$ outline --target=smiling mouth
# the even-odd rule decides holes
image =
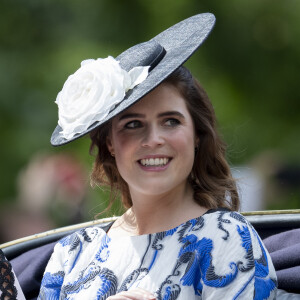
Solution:
[[[139,160],[139,163],[144,166],[150,167],[151,166],[155,167],[156,166],[163,166],[167,165],[170,160],[170,158],[163,157],[165,158],[155,158],[143,159]]]

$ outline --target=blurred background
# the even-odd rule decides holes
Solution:
[[[94,160],[89,154],[89,139],[85,138],[55,149],[49,144],[50,136],[57,123],[57,108],[54,102],[67,77],[78,69],[83,59],[116,56],[129,47],[149,39],[175,23],[198,13],[213,12],[218,20],[212,34],[198,51],[186,64],[206,89],[215,107],[220,129],[228,145],[228,158],[239,184],[243,210],[300,208],[300,102],[299,81],[300,59],[300,2],[296,0],[254,0],[250,1],[184,0],[112,0],[38,0],[0,0],[0,149],[0,243],[16,238],[57,227],[93,219],[107,207],[107,193],[99,188],[92,189],[89,184],[89,175]],[[100,217],[121,213],[117,203],[109,212],[103,213]]]

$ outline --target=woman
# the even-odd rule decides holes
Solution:
[[[89,132],[92,140],[91,150],[97,150],[92,179],[95,184],[109,184],[113,196],[116,190],[121,192],[122,201],[127,211],[113,223],[107,233],[96,227],[85,229],[63,239],[57,245],[45,272],[39,299],[107,299],[111,300],[134,299],[274,299],[276,292],[276,276],[270,257],[257,234],[250,224],[238,213],[239,203],[236,187],[225,158],[225,147],[217,133],[215,115],[207,95],[188,70],[181,65],[200,45],[211,29],[214,22],[212,15],[204,14],[186,20],[172,27],[155,38],[154,44],[138,46],[138,52],[147,61],[136,63],[136,48],[130,49],[117,58],[122,66],[134,60],[127,73],[119,70],[112,59],[82,63],[82,68],[67,81],[57,100],[59,107],[59,125],[52,138],[53,145],[64,144]],[[125,94],[120,101],[112,97],[119,93],[119,88],[107,88],[110,82],[121,76]],[[86,99],[90,93],[97,96],[105,94],[103,102],[84,107],[80,98]],[[185,51],[180,45],[175,46],[180,56],[171,51],[170,37],[176,37],[174,43],[184,36]],[[98,75],[92,76],[93,70],[102,74],[103,69],[110,74],[99,92]],[[79,92],[77,79],[89,87]],[[95,91],[90,82],[97,82]]]

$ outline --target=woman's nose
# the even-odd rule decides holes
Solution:
[[[143,147],[153,147],[151,148],[164,144],[164,139],[163,134],[161,130],[155,126],[151,126],[151,128],[148,128],[145,133],[145,136],[143,137],[142,144]]]

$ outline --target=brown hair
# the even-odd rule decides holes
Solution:
[[[175,86],[184,98],[188,109],[192,117],[194,123],[196,135],[199,141],[198,146],[195,150],[195,158],[192,170],[188,179],[194,191],[194,198],[197,203],[207,208],[215,208],[224,207],[233,210],[238,210],[240,205],[235,181],[231,174],[230,168],[225,158],[226,146],[217,132],[217,126],[216,119],[213,107],[206,93],[199,83],[195,80],[187,68],[182,66],[172,73],[164,82]],[[92,184],[103,185],[108,185],[111,190],[111,203],[115,200],[118,190],[121,193],[123,205],[127,208],[132,207],[132,202],[128,186],[119,173],[114,159],[108,150],[106,144],[106,139],[110,131],[111,125],[110,121],[92,132],[90,135],[92,141],[90,152],[92,153],[96,147],[98,151],[96,157],[91,176],[91,180]]]

